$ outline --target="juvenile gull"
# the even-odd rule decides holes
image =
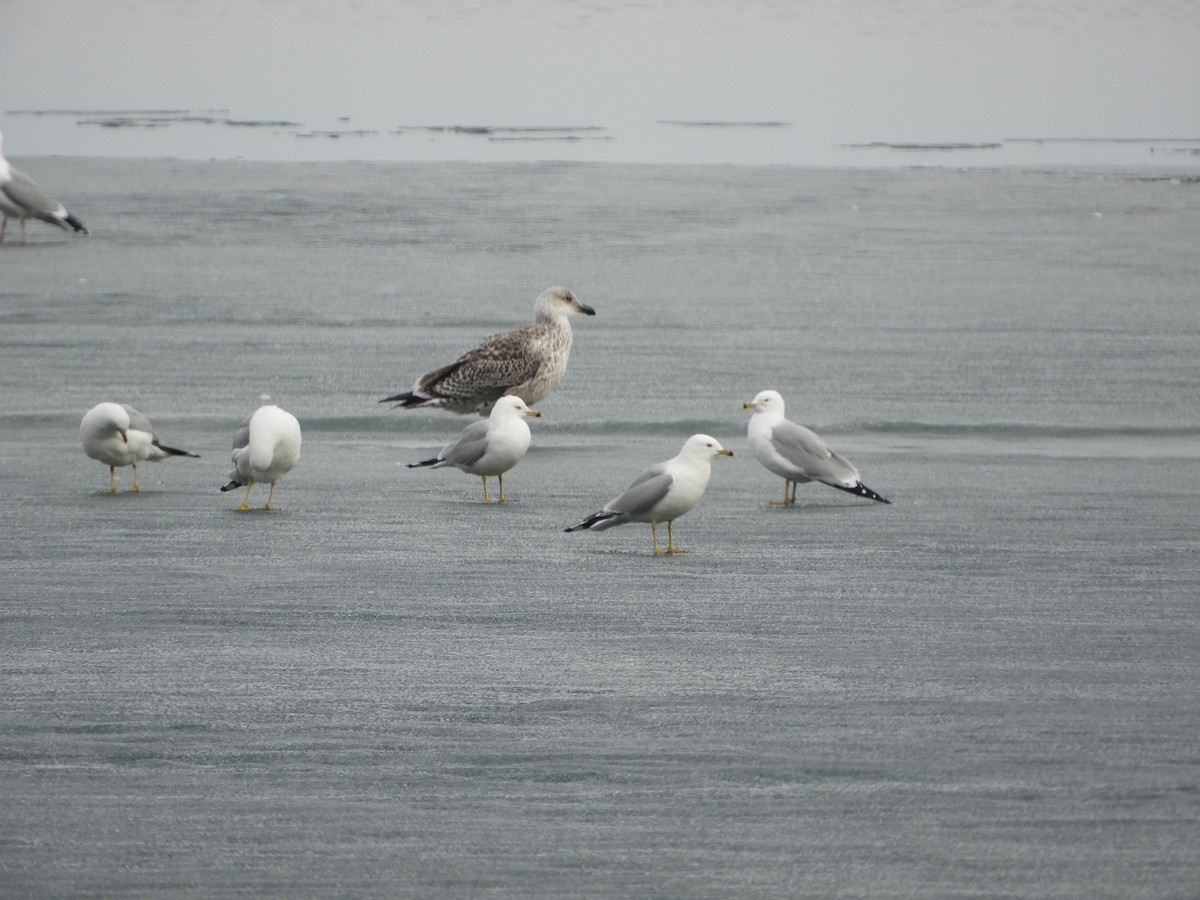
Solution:
[[[65,209],[62,204],[46,195],[33,179],[10,164],[3,155],[2,148],[3,136],[0,132],[0,212],[3,216],[0,226],[0,244],[3,240],[9,217],[19,219],[21,231],[20,243],[26,243],[26,220],[31,217],[56,225],[65,230],[73,230],[87,234],[88,230],[80,220]]]
[[[107,493],[116,493],[115,468],[133,466],[133,483],[130,492],[140,492],[138,463],[143,460],[158,462],[174,456],[200,457],[196,454],[164,445],[160,442],[147,418],[130,405],[103,401],[88,411],[81,420],[80,429],[84,451],[90,457],[108,465],[110,469],[110,486]]]
[[[848,460],[830,449],[822,438],[809,429],[786,419],[783,397],[775,390],[766,390],[757,394],[754,399],[742,405],[754,411],[748,424],[748,437],[756,458],[766,469],[786,479],[783,501],[774,501],[772,505],[789,505],[795,503],[796,484],[816,481],[847,492],[883,503],[891,503],[861,482],[859,470]]]
[[[453,466],[464,472],[482,477],[484,503],[492,503],[488,491],[488,476],[496,476],[499,480],[499,503],[509,502],[510,498],[505,497],[503,475],[514,467],[525,454],[531,444],[531,433],[524,417],[540,417],[540,413],[530,408],[520,397],[509,395],[497,399],[487,420],[475,422],[464,429],[456,440],[446,445],[436,457],[408,465],[408,468]]]
[[[686,441],[678,456],[645,469],[622,494],[610,501],[599,511],[588,517],[578,525],[564,530],[570,532],[581,530],[603,530],[628,522],[650,522],[652,529],[654,554],[685,552],[673,544],[673,521],[691,509],[703,495],[711,475],[711,461],[718,455],[734,456],[714,438],[705,434],[695,434]],[[666,521],[668,532],[668,548],[661,550],[657,542],[657,524]]]
[[[396,403],[395,408],[436,407],[462,414],[477,412],[486,417],[498,397],[515,394],[532,406],[546,397],[560,381],[565,373],[573,339],[569,317],[575,315],[595,315],[595,309],[581,302],[567,287],[557,286],[544,290],[535,300],[535,322],[519,329],[489,337],[478,347],[465,353],[452,363],[421,376],[410,391],[384,398],[381,403]]]
[[[255,482],[270,482],[271,488],[264,509],[272,510],[273,491],[278,480],[294,467],[300,456],[301,432],[299,422],[293,415],[274,405],[263,405],[243,421],[235,435],[232,454],[234,469],[230,475],[231,480],[221,488],[222,493],[245,485],[246,491],[239,511],[247,510],[250,493]]]

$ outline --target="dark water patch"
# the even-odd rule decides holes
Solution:
[[[658,124],[691,128],[712,128],[717,129],[726,128],[739,129],[778,128],[790,127],[791,123],[774,120],[746,121],[727,120],[658,120]]]
[[[875,141],[870,143],[840,145],[850,149],[880,149],[910,151],[946,151],[992,149],[999,149],[1004,145],[999,142],[972,143],[968,142],[940,142],[922,143],[918,142],[900,143]]]

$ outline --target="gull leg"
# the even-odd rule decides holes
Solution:
[[[106,493],[115,494],[117,490],[115,475],[115,466],[110,466],[110,487]]]
[[[4,243],[4,237],[7,226],[8,220],[8,216],[4,214],[2,222],[0,220],[0,243]]]
[[[270,485],[268,500],[263,508],[267,510],[273,510],[274,508],[272,504],[273,492],[275,487],[275,483],[273,480]]]
[[[673,543],[673,520],[667,523],[668,531],[668,547],[666,552],[673,554],[676,553],[685,553],[688,551],[676,547]]]
[[[488,489],[487,476],[480,476],[483,484],[483,493],[484,497],[483,502],[486,504],[493,502],[489,494]]]
[[[26,220],[22,217],[20,221],[21,229],[21,233],[20,244],[27,244],[26,231]]]
[[[241,506],[237,507],[236,510],[241,511],[245,511],[249,509],[248,501],[253,484],[253,480],[248,479],[246,490]]]
[[[507,497],[504,492],[503,475],[502,473],[497,476],[499,481],[500,491],[498,502],[505,503],[513,502],[511,498]]]
[[[132,492],[140,492],[141,490],[139,482],[139,477],[138,466],[135,461],[133,464],[133,484],[130,490]]]
[[[651,522],[652,531],[653,549],[654,555],[661,555],[669,551],[660,550],[657,540],[657,523]]]
[[[770,505],[789,505],[792,501],[789,500],[789,488],[793,483],[789,479],[785,479],[785,486],[783,499],[779,501],[772,501]]]

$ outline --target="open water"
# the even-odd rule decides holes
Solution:
[[[16,160],[90,225],[91,237],[75,238],[33,223],[29,246],[0,245],[0,895],[15,897],[1194,897],[1200,880],[1200,536],[1199,191],[1194,168],[843,169],[595,164],[282,163],[40,158]],[[440,412],[389,412],[377,402],[491,334],[529,321],[535,294],[563,282],[599,313],[579,320],[568,378],[540,406],[532,450],[506,481],[519,503],[484,507],[476,480],[453,470],[409,471],[469,421]],[[594,534],[562,533],[698,430],[718,436],[737,456],[716,460],[708,494],[675,531],[687,555],[654,558],[647,525]],[[808,484],[795,508],[773,507],[783,483],[756,464],[745,442],[742,403],[767,386],[857,465],[888,507]],[[301,419],[303,458],[276,493],[277,512],[232,513],[237,497],[219,493],[236,424],[267,396]],[[203,455],[143,467],[143,494],[103,495],[108,470],[83,455],[76,428],[85,409],[110,398],[140,407],[166,442]]]

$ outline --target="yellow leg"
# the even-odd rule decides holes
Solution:
[[[131,492],[140,492],[141,490],[139,482],[139,473],[136,461],[133,465],[133,484],[131,488]]]
[[[667,524],[668,530],[668,547],[666,552],[671,554],[678,553],[685,553],[688,551],[675,547],[673,540],[673,521],[669,521]]]
[[[235,509],[239,511],[245,511],[249,509],[248,501],[253,484],[253,480],[248,480],[245,493],[242,504]]]
[[[486,504],[493,502],[489,494],[487,476],[480,476],[483,484],[483,502]]]
[[[115,475],[115,466],[110,466],[110,486],[107,493],[114,494],[117,490]]]
[[[273,510],[274,508],[272,504],[273,494],[275,483],[274,481],[271,481],[268,499],[266,503],[263,508],[267,510]]]
[[[507,497],[504,492],[503,475],[502,473],[497,476],[499,481],[500,491],[498,502],[505,503],[512,502],[512,498]]]
[[[652,531],[653,549],[654,555],[661,555],[668,551],[661,550],[657,542],[657,523],[651,522]]]
[[[795,482],[785,478],[785,486],[783,499],[779,501],[772,501],[771,505],[790,505],[794,503],[794,499]],[[789,488],[791,493],[789,494]]]

